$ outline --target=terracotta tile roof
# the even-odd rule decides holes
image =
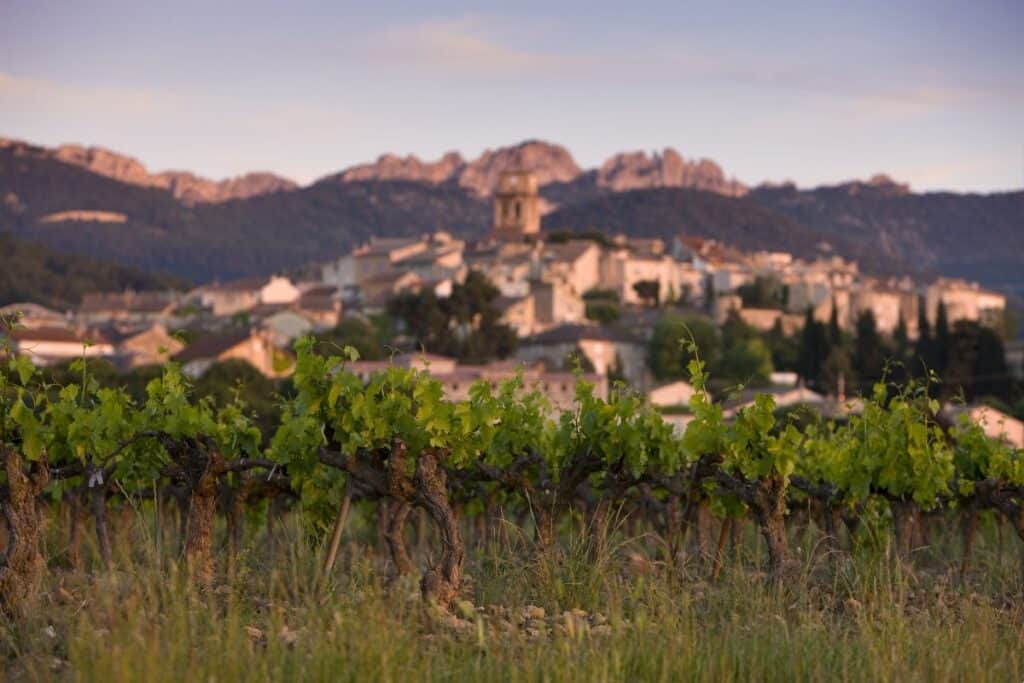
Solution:
[[[637,339],[629,332],[623,329],[592,325],[579,325],[565,324],[538,334],[523,340],[522,344],[566,344],[577,343],[582,340],[597,340],[622,343],[639,343]]]
[[[595,246],[594,242],[578,240],[574,240],[561,244],[551,244],[545,245],[542,251],[542,257],[544,260],[560,262],[571,262],[577,260],[589,250]]]
[[[242,292],[259,290],[263,287],[270,281],[270,277],[252,277],[220,283],[213,283],[202,288],[212,291],[237,291]]]
[[[201,337],[174,356],[173,360],[180,362],[189,362],[194,360],[215,359],[228,350],[250,338],[252,333],[248,330],[211,334]]]
[[[21,343],[44,342],[54,342],[83,343],[87,341],[95,344],[112,343],[111,334],[105,331],[97,330],[83,331],[70,328],[56,327],[45,327],[34,329],[16,329],[9,333],[10,338]]]
[[[298,301],[297,306],[299,310],[314,311],[334,311],[338,301],[332,297],[327,297],[317,296],[313,297],[309,296],[304,296]]]
[[[84,295],[79,310],[83,312],[122,311],[159,313],[173,304],[176,296],[168,292],[120,292],[118,293],[90,293]]]

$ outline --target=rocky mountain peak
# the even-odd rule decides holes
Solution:
[[[661,187],[684,187],[710,191],[729,196],[741,196],[747,192],[747,188],[734,179],[728,179],[716,163],[707,159],[688,161],[672,148],[667,148],[649,155],[641,151],[617,154],[606,161],[597,171],[597,184],[613,191],[623,191]]]
[[[866,193],[873,196],[892,197],[902,196],[911,194],[910,184],[897,182],[886,174],[876,174],[866,181],[856,180],[841,184],[839,187],[843,189],[851,196]]]
[[[465,165],[465,161],[458,152],[448,152],[435,162],[426,162],[413,155],[403,157],[393,154],[381,154],[374,163],[353,166],[332,177],[343,182],[351,182],[373,180],[399,180],[440,184],[450,180]]]
[[[207,179],[188,172],[170,171],[153,174],[137,159],[101,147],[67,144],[52,148],[45,148],[10,139],[0,139],[0,147],[17,147],[20,153],[43,157],[81,167],[94,173],[128,184],[167,189],[178,199],[187,204],[223,202],[234,199],[242,199],[271,192],[294,189],[298,186],[291,181],[268,172],[256,172],[218,181]]]
[[[576,179],[582,172],[569,151],[563,146],[537,140],[529,140],[514,146],[485,151],[475,160],[467,165],[460,173],[457,181],[460,186],[468,189],[479,196],[491,195],[502,172],[513,170],[524,170],[532,172],[541,186],[555,182],[569,182]]]
[[[457,152],[448,152],[436,161],[423,161],[413,155],[403,157],[392,154],[381,155],[375,162],[351,167],[323,180],[344,182],[401,180],[437,184],[453,184],[481,197],[489,196],[496,187],[501,173],[507,170],[529,170],[536,174],[541,185],[553,182],[568,182],[578,177],[582,172],[568,151],[562,146],[535,140],[531,140],[512,146],[484,151],[478,158],[468,162]]]
[[[502,172],[509,170],[527,170],[533,172],[541,186],[583,180],[613,192],[661,187],[685,187],[710,191],[730,196],[742,196],[748,189],[736,180],[728,178],[716,163],[707,159],[688,161],[671,147],[649,155],[641,151],[616,154],[594,172],[583,171],[566,147],[539,140],[528,140],[516,145],[487,150],[474,160],[466,162],[458,153],[450,152],[436,162],[424,162],[414,156],[381,155],[374,163],[354,166],[326,179],[344,182],[378,180],[405,180],[438,184],[450,183],[466,189],[476,196],[485,197],[492,193]]]

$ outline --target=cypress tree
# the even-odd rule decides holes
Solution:
[[[893,339],[896,345],[897,352],[901,360],[905,358],[906,353],[909,348],[909,339],[907,327],[905,319],[901,309],[899,316],[897,326],[893,334]]]
[[[861,387],[868,388],[881,379],[884,369],[885,360],[880,336],[878,332],[875,318],[872,311],[869,309],[862,312],[857,318],[853,360],[853,367],[858,376]]]
[[[837,306],[835,296],[832,299],[832,309],[829,322],[828,331],[828,341],[831,349],[840,346],[842,342],[841,329],[839,323]]]
[[[930,325],[927,314],[927,307],[924,297],[920,297],[918,307],[918,338],[914,350],[911,366],[913,376],[923,376],[928,369],[932,369],[933,355],[933,343]]]
[[[943,376],[948,365],[951,347],[951,340],[950,329],[946,309],[944,302],[940,299],[937,310],[936,317],[935,335],[932,350],[932,361],[934,369],[939,376]]]
[[[829,353],[827,334],[825,326],[814,318],[812,308],[808,307],[806,314],[801,340],[798,362],[799,373],[807,384],[817,384],[825,360]]]

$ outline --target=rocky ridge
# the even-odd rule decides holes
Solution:
[[[243,199],[273,192],[296,189],[297,185],[291,181],[267,172],[255,172],[232,178],[216,181],[182,171],[169,171],[153,174],[138,160],[100,147],[91,147],[69,144],[50,149],[15,140],[0,138],[0,148],[14,148],[18,154],[48,158],[81,167],[92,172],[125,183],[139,186],[160,188],[169,190],[175,198],[189,205],[221,202],[236,199]]]
[[[663,187],[679,187],[709,191],[728,196],[743,196],[748,188],[735,179],[727,178],[720,166],[708,159],[688,161],[671,147],[649,155],[641,151],[617,154],[606,161],[598,168],[590,171],[582,169],[564,146],[537,140],[530,140],[516,145],[485,151],[473,161],[466,161],[458,152],[449,152],[436,161],[424,161],[415,156],[382,155],[376,162],[354,166],[325,178],[319,182],[346,182],[399,180],[440,185],[447,184],[463,188],[480,197],[490,196],[502,172],[510,169],[533,171],[541,187],[553,184],[579,184],[614,192]]]
[[[402,157],[391,154],[382,155],[375,162],[354,166],[320,180],[319,182],[404,181],[460,187],[479,197],[489,196],[497,185],[499,176],[503,171],[512,169],[533,171],[541,185],[557,182],[572,182],[583,173],[567,149],[559,145],[533,140],[511,146],[485,151],[475,160],[467,161],[457,152],[448,152],[436,161],[424,161],[413,155]]]
[[[734,179],[727,178],[719,165],[708,159],[688,161],[672,148],[666,148],[661,152],[655,152],[649,156],[643,152],[620,153],[610,158],[597,170],[597,185],[616,192],[667,187],[676,187],[703,190],[734,197],[743,196],[747,191],[746,186]]]

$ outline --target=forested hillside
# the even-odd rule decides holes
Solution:
[[[60,310],[77,304],[83,293],[97,291],[119,291],[129,288],[137,290],[161,289],[185,286],[185,282],[177,277],[154,275],[133,268],[113,265],[89,258],[58,252],[41,245],[29,243],[0,233],[0,305],[26,301],[37,303]]]
[[[887,272],[906,269],[907,265],[857,240],[841,234],[828,234],[813,229],[783,214],[743,199],[732,198],[707,192],[678,188],[660,188],[608,194],[558,210],[544,217],[544,227],[551,230],[566,229],[580,231],[589,230],[668,239],[680,234],[691,234],[718,239],[728,244],[738,245],[745,250],[783,250],[804,257],[835,253],[858,260],[863,268],[878,272]]]
[[[441,228],[464,234],[489,223],[489,205],[460,190],[400,182],[322,183],[299,190],[227,202],[189,207],[175,199],[168,190],[127,184],[51,159],[17,154],[12,148],[0,149],[0,230],[47,244],[55,249],[159,272],[169,272],[198,281],[264,274],[316,260],[338,256],[375,234],[383,236],[413,235]]]
[[[1024,191],[984,195],[945,193],[916,194],[898,190],[893,184],[867,183],[850,183],[801,191],[791,186],[756,189],[748,195],[748,199],[822,232],[858,240],[888,257],[915,263],[945,274],[979,280],[992,287],[1024,293]]]

